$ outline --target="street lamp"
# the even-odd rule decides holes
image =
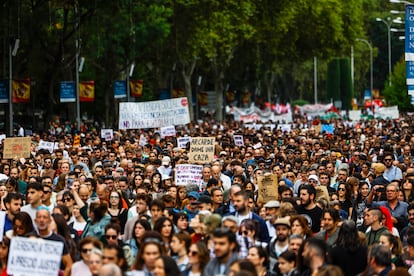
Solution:
[[[385,20],[381,18],[376,18],[376,21],[381,22],[385,24],[387,28],[388,38],[388,64],[389,82],[390,87],[392,83],[391,78],[391,22],[392,24],[391,18],[388,17],[387,20]]]
[[[359,41],[364,43],[367,45],[368,45],[370,52],[370,82],[371,100],[371,104],[373,104],[373,49],[371,44],[368,40],[360,38],[357,38],[356,41]]]

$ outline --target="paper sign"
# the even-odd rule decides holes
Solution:
[[[74,135],[73,146],[75,148],[76,148],[80,147],[81,143],[80,145],[81,142],[80,141],[80,135]]]
[[[139,145],[143,147],[144,146],[147,144],[147,140],[143,134],[140,135]]]
[[[259,149],[263,146],[262,145],[260,142],[258,143],[254,145],[253,144],[253,149]]]
[[[5,134],[1,134],[0,137],[0,144],[2,144],[4,139],[6,139],[6,135]]]
[[[315,187],[316,191],[315,201],[317,201],[321,198],[324,198],[329,204],[330,200],[329,194],[327,188],[328,187],[323,186],[317,186]]]
[[[192,137],[191,140],[190,146],[189,161],[190,163],[194,163],[205,164],[211,162],[214,158],[215,141],[215,137]]]
[[[176,131],[175,126],[168,126],[166,127],[161,127],[160,130],[161,138],[169,137],[174,136],[176,136]]]
[[[202,172],[203,166],[201,165],[179,164],[180,165],[176,165],[175,177],[176,185],[179,186],[183,186],[189,184],[195,184],[199,186],[201,185],[202,181]]]
[[[178,147],[182,149],[186,149],[187,143],[192,141],[190,136],[184,136],[186,137],[181,137],[177,138],[177,143]]]
[[[103,138],[106,140],[104,141],[109,141],[113,140],[113,129],[101,129],[101,138]]]
[[[243,135],[235,135],[233,136],[234,140],[234,144],[237,146],[243,146],[244,144],[244,140]]]
[[[119,129],[134,129],[151,128],[164,127],[174,125],[182,125],[190,123],[188,104],[188,100],[185,98],[177,98],[165,100],[144,102],[121,102],[119,108]]]
[[[31,138],[29,137],[14,137],[12,138],[7,138],[4,140],[4,144],[3,157],[4,159],[25,158],[30,158],[30,154]]]
[[[3,239],[4,233],[5,220],[6,212],[2,211],[0,211],[0,243]]]
[[[43,141],[45,140],[40,140],[39,142],[38,149],[45,149],[49,151],[51,153],[53,153],[54,148],[54,144],[53,142]]]
[[[277,175],[273,174],[265,174],[267,175],[259,176],[258,179],[258,202],[264,204],[271,200],[278,200],[278,180]]]
[[[290,132],[291,130],[291,124],[279,124],[278,127],[282,132]]]
[[[57,276],[59,273],[60,265],[64,246],[63,242],[51,241],[39,238],[33,238],[13,237],[11,241],[7,266],[7,274],[13,275],[48,276]]]

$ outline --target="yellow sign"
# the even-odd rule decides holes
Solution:
[[[266,174],[258,177],[258,202],[262,204],[264,204],[271,200],[278,200],[278,179],[276,175],[272,174]]]
[[[74,138],[73,147],[76,148],[80,147],[80,135],[75,135]]]
[[[30,154],[31,138],[29,137],[15,137],[11,138],[6,138],[4,141],[3,158],[6,159],[26,158],[30,158]]]

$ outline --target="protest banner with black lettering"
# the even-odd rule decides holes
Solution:
[[[30,158],[30,154],[31,138],[29,137],[15,137],[11,138],[6,138],[4,141],[3,157],[4,159],[25,158]]]
[[[114,136],[113,131],[113,129],[101,129],[101,138],[104,138],[106,142],[107,141],[111,141],[112,140]]]
[[[39,141],[38,149],[45,149],[49,151],[51,153],[53,153],[54,147],[55,142],[54,144],[54,142],[50,142],[42,140]]]
[[[160,132],[161,138],[170,137],[176,136],[176,131],[175,126],[168,126],[166,127],[162,127],[160,128]]]
[[[243,146],[244,144],[244,142],[243,135],[235,135],[233,136],[234,142],[234,144],[237,146]]]
[[[180,164],[176,166],[175,171],[175,175],[176,185],[178,186],[182,186],[190,184],[195,184],[199,186],[199,188],[202,182],[202,171],[203,167],[202,165]]]
[[[190,144],[189,161],[191,163],[205,164],[210,162],[214,159],[215,141],[215,137],[192,137],[191,140]]]
[[[264,204],[271,200],[277,200],[278,198],[278,179],[276,175],[272,174],[269,173],[258,177],[258,202]]]
[[[46,240],[39,238],[33,238],[13,237],[11,241],[7,266],[7,274],[17,276],[21,275],[40,276],[57,276],[59,272],[63,249],[63,243],[61,242]]]

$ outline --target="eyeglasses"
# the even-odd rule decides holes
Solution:
[[[43,190],[43,193],[46,194],[50,193],[52,191],[47,190]]]
[[[392,161],[392,159],[384,159],[384,161]]]
[[[62,202],[67,202],[71,201],[71,198],[64,198],[63,197]]]
[[[343,188],[338,188],[338,191],[345,191],[347,189]]]
[[[197,256],[198,254],[198,252],[196,251],[189,251],[189,255],[192,256]]]
[[[92,250],[93,249],[83,248],[82,247],[81,252],[87,254],[85,253],[90,253]]]
[[[110,196],[110,199],[119,199],[119,196]]]
[[[115,240],[119,237],[116,235],[107,235],[105,236],[107,240],[113,239],[111,240]]]

